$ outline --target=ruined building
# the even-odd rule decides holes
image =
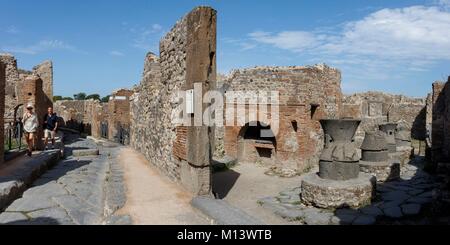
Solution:
[[[285,169],[291,169],[300,172],[310,167],[318,162],[318,156],[322,149],[323,135],[319,120],[327,118],[338,118],[342,99],[341,86],[341,75],[339,71],[323,64],[309,67],[259,67],[234,71],[226,82],[229,91],[239,91],[246,92],[257,91],[262,92],[279,91],[279,127],[278,134],[271,138],[261,138],[261,131],[267,122],[258,122],[251,125],[248,108],[252,106],[250,101],[245,101],[246,111],[246,118],[245,125],[225,126],[224,146],[226,155],[236,158],[240,162],[257,162],[257,161]],[[237,106],[240,102],[237,99],[231,102],[227,100],[226,108]],[[258,107],[257,114],[261,113]]]
[[[53,66],[51,61],[46,61],[39,65],[34,67],[32,71],[29,71],[18,69],[17,60],[11,54],[0,54],[0,61],[5,64],[6,68],[5,74],[6,78],[5,85],[5,101],[4,116],[7,121],[16,118],[21,117],[23,112],[23,105],[34,99],[35,95],[24,94],[22,91],[24,87],[28,86],[26,82],[28,76],[37,76],[43,82],[41,87],[43,94],[43,105],[48,106],[52,105],[53,91]]]
[[[4,64],[0,60],[0,125],[4,125],[4,119],[5,101],[5,68],[6,68]],[[0,165],[3,164],[4,160],[4,147],[0,147]],[[4,127],[0,127],[0,142],[4,142]]]
[[[438,82],[433,83],[432,92],[428,97],[427,110],[427,119],[428,137],[427,141],[429,149],[428,154],[429,160],[436,164],[441,163],[450,163],[450,76],[446,83]]]
[[[342,117],[347,118],[357,118],[362,120],[361,124],[354,139],[360,144],[362,143],[366,131],[378,130],[378,125],[389,122],[398,124],[400,128],[406,128],[410,133],[411,131],[410,137],[419,140],[424,141],[426,137],[426,128],[425,124],[426,116],[425,110],[426,106],[426,100],[421,98],[411,98],[400,95],[393,95],[380,92],[368,92],[364,93],[359,93],[348,96],[343,96]]]
[[[90,100],[70,100],[56,101],[54,104],[54,111],[60,118],[60,123],[65,126],[65,127],[83,132],[87,134],[91,134],[91,126],[93,123],[93,119],[92,117],[94,104],[99,103],[92,99]]]
[[[213,130],[207,126],[186,127],[172,123],[172,112],[180,103],[176,99],[177,92],[189,90],[194,88],[194,83],[200,84],[204,93],[212,89],[216,81],[216,11],[208,7],[198,7],[182,18],[160,42],[160,53],[159,58],[152,54],[147,55],[144,73],[144,77],[134,96],[131,108],[132,116],[131,133],[130,137],[132,146],[146,156],[149,161],[174,180],[178,182],[187,189],[198,195],[211,195],[211,178],[210,165],[213,134]],[[202,111],[192,114],[194,118],[202,115]],[[201,99],[196,103],[202,103]]]
[[[129,139],[130,117],[130,98],[133,93],[133,91],[125,89],[120,89],[120,90],[113,92],[109,99],[108,106],[109,113],[108,114],[108,133],[109,139],[118,142],[125,144],[128,144]]]

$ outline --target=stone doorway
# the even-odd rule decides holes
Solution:
[[[260,122],[253,122],[245,125],[241,130],[238,137],[238,162],[259,163],[265,165],[272,165],[276,160],[276,154],[277,150],[276,143],[276,139],[272,131],[269,126],[264,124]]]

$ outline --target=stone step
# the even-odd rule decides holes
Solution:
[[[14,164],[21,165],[4,175],[0,175],[0,211],[4,210],[8,205],[21,196],[26,189],[40,176],[56,164],[61,159],[61,154],[59,150],[50,151],[35,153],[31,159],[23,155],[23,159],[19,159]]]
[[[264,225],[262,222],[251,216],[246,213],[242,210],[232,206],[225,201],[221,200],[214,199],[207,197],[195,197],[191,202],[192,206],[200,211],[211,219],[214,224],[221,225]]]

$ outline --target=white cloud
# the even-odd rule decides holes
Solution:
[[[124,53],[121,52],[116,50],[112,50],[114,51],[110,51],[109,54],[112,56],[124,56]]]
[[[26,46],[10,46],[2,47],[1,49],[8,52],[34,55],[40,53],[55,50],[64,50],[76,52],[82,52],[73,46],[69,44],[59,40],[42,40],[37,43],[32,45]]]
[[[302,31],[285,31],[275,34],[267,32],[257,31],[258,32],[253,32],[248,35],[251,39],[261,43],[268,44],[272,45],[278,48],[291,50],[297,52],[302,51],[309,48],[317,46],[320,41],[324,37],[313,33]]]
[[[437,4],[438,4],[445,7],[450,7],[450,0],[437,0]]]
[[[7,33],[12,34],[16,34],[20,33],[20,31],[16,26],[12,25],[12,26],[7,27],[5,31]]]
[[[258,43],[269,45],[294,52],[308,52],[325,57],[338,57],[342,60],[348,60],[348,62],[364,60],[369,62],[374,58],[391,62],[407,62],[413,65],[416,70],[438,60],[450,60],[450,12],[436,6],[429,7],[423,6],[412,6],[412,7],[393,9],[383,9],[373,13],[360,20],[346,23],[338,33],[319,31],[283,31],[278,33],[260,32],[249,33],[250,38]],[[450,0],[440,0],[444,2],[450,2]]]
[[[323,44],[322,48],[325,52],[336,53],[343,53],[374,56],[397,59],[427,59],[431,60],[442,59],[446,59],[450,60],[450,13],[434,7],[415,6],[401,9],[384,9],[376,12],[368,16],[362,20],[348,23],[340,36],[334,37],[334,41]]]
[[[153,24],[152,26],[148,27],[134,27],[130,29],[130,32],[136,35],[136,36],[133,41],[132,46],[136,48],[142,49],[147,51],[153,49],[157,46],[156,44],[160,37],[163,35],[164,31],[162,26],[158,24]]]

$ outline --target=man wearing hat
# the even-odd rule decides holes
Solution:
[[[26,112],[25,112],[22,120],[24,129],[24,135],[28,146],[28,150],[27,155],[31,157],[33,149],[35,145],[35,139],[39,124],[38,125],[38,120],[37,116],[35,112],[33,112],[33,106],[30,102],[26,107]]]

